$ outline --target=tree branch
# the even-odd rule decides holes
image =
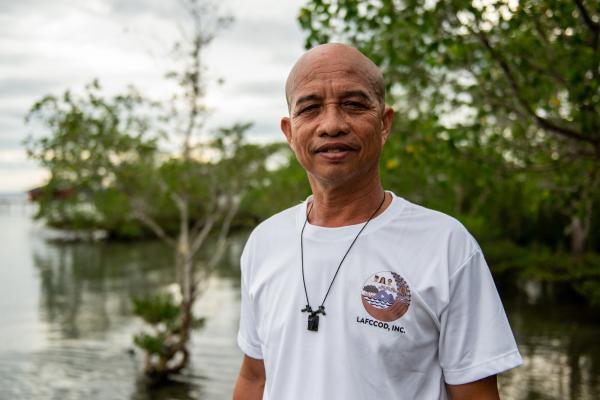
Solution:
[[[200,232],[201,228],[202,230],[206,224],[205,220],[201,219],[197,220],[190,231],[190,234],[192,238],[196,237]],[[209,216],[214,214],[216,212],[217,206],[216,194],[214,192],[211,198],[210,203],[210,207],[204,214]]]
[[[137,209],[132,212],[133,217],[139,220],[143,224],[151,230],[152,230],[155,235],[169,245],[175,248],[177,245],[176,241],[167,235],[160,225],[152,218],[142,211]]]
[[[193,258],[204,242],[208,237],[213,227],[215,222],[215,218],[214,213],[210,213],[204,221],[202,228],[202,230],[192,237],[192,244],[190,250],[190,257]]]
[[[530,15],[533,20],[536,32],[543,43],[545,51],[546,56],[547,67],[550,72],[550,76],[555,79],[558,83],[568,89],[569,89],[568,84],[565,78],[556,70],[555,65],[554,59],[556,58],[554,50],[552,46],[545,33],[537,14],[533,13]],[[542,73],[547,72],[541,68],[536,66],[532,63],[531,65],[537,70]]]
[[[484,32],[480,31],[475,32],[471,31],[477,36],[488,51],[494,60],[500,67],[508,81],[515,97],[530,116],[534,118],[535,122],[541,127],[547,130],[575,140],[596,144],[599,140],[586,136],[575,130],[558,125],[551,121],[538,115],[531,107],[521,93],[521,89],[516,79],[512,70],[502,55],[492,46]]]
[[[600,33],[600,24],[593,21],[584,5],[582,0],[574,0],[575,3],[580,12],[585,23],[592,32],[592,41],[591,45],[593,49],[598,49],[598,37]]]
[[[181,213],[182,213],[186,210],[184,210],[185,206],[184,200],[181,197],[181,196],[174,192],[170,192],[169,195],[176,206],[180,212]]]
[[[225,249],[226,240],[233,220],[241,203],[240,199],[241,195],[233,195],[231,199],[228,203],[228,210],[220,230],[219,235],[216,246],[217,250],[213,255],[213,256],[209,262],[209,266],[212,267],[219,261]]]
[[[227,203],[227,212],[219,233],[216,245],[216,249],[206,266],[207,274],[210,274],[222,257],[226,248],[227,238],[233,220],[240,206],[242,197],[239,193],[238,195],[232,195]],[[193,293],[198,293],[197,289],[202,282],[207,279],[197,279],[194,284],[193,289]]]

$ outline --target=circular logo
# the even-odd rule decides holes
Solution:
[[[388,322],[396,320],[400,318],[407,312],[410,305],[411,298],[410,289],[407,283],[399,274],[389,271],[383,271],[375,274],[368,278],[363,287],[361,294],[362,302],[367,312],[374,318],[378,320]]]

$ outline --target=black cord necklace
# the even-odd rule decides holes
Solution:
[[[311,206],[306,216],[306,219],[302,228],[300,237],[301,257],[302,278],[303,282],[307,305],[301,312],[308,312],[308,322],[307,329],[310,331],[318,331],[319,319],[319,314],[326,315],[324,305],[327,298],[343,262],[360,235],[385,202],[386,194],[384,190],[384,195],[382,200],[376,210],[375,210],[364,224],[355,237],[342,258],[339,264],[332,280],[321,304],[316,311],[311,308],[307,292],[304,270],[303,255],[303,233],[307,224],[309,215],[312,210],[314,203]]]

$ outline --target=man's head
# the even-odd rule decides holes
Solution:
[[[286,81],[285,92],[289,111],[291,111],[292,100],[292,96],[296,88],[302,81],[308,69],[309,71],[313,68],[315,64],[326,62],[329,57],[340,62],[340,64],[345,64],[346,68],[351,67],[357,69],[369,82],[382,108],[385,104],[385,87],[383,75],[377,65],[353,47],[338,43],[330,43],[318,46],[310,50],[300,57],[290,72]]]
[[[342,44],[326,44],[311,49],[296,62],[286,82],[286,96],[290,115],[281,119],[281,128],[298,160],[307,172],[312,185],[316,182],[328,185],[337,185],[349,182],[360,183],[361,179],[378,179],[378,161],[383,146],[390,132],[394,111],[385,105],[384,98],[385,92],[382,74],[376,65],[356,49]]]

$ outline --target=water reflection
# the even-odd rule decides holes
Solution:
[[[499,380],[505,398],[523,400],[546,399],[591,400],[600,398],[600,320],[594,310],[582,305],[562,304],[542,297],[537,304],[529,304],[522,296],[506,298],[505,303],[525,364],[520,368],[503,375]]]
[[[195,314],[208,317],[204,329],[192,335],[191,365],[178,381],[164,387],[149,387],[141,377],[142,353],[132,346],[132,336],[143,327],[143,322],[131,315],[131,296],[148,294],[171,285],[175,278],[171,252],[160,242],[134,243],[72,243],[43,240],[55,236],[29,218],[35,210],[26,204],[12,204],[0,208],[0,251],[4,259],[0,269],[0,281],[3,287],[0,293],[0,399],[167,399],[196,399],[215,400],[229,397],[242,356],[235,343],[239,302],[238,279],[226,278],[235,275],[238,259],[246,234],[241,235],[233,241],[220,267],[222,274],[210,280],[205,295],[196,303]]]
[[[172,381],[166,384],[158,386],[151,386],[144,378],[139,378],[136,383],[136,388],[129,400],[151,400],[158,399],[187,400],[195,400],[204,398],[203,396],[202,387],[189,382],[189,379],[181,381]]]
[[[208,317],[203,330],[194,333],[190,368],[173,383],[164,387],[149,387],[141,377],[142,354],[132,346],[132,335],[144,325],[131,315],[130,296],[147,294],[174,282],[171,252],[159,243],[63,243],[40,240],[44,232],[30,223],[30,213],[18,208],[0,208],[0,252],[3,256],[0,277],[0,399],[23,400],[117,399],[146,400],[150,399],[215,400],[230,398],[241,357],[235,341],[239,311],[239,282],[237,262],[246,234],[237,237],[220,267],[221,274],[211,279],[206,292],[196,305],[195,315]],[[568,305],[542,298],[530,305],[520,294],[504,293],[505,305],[525,361],[525,366],[499,377],[504,400],[585,400],[600,399],[600,322],[595,312],[581,305]]]
[[[208,317],[206,327],[192,335],[193,346],[190,366],[185,373],[167,386],[152,387],[141,377],[142,353],[131,345],[132,334],[143,328],[142,322],[131,315],[131,296],[144,296],[171,285],[175,279],[171,250],[159,242],[135,243],[48,243],[33,252],[34,265],[39,271],[41,295],[40,313],[49,326],[49,336],[56,344],[51,351],[39,354],[38,366],[53,365],[58,372],[76,378],[75,392],[81,397],[93,387],[97,398],[126,398],[125,393],[131,393],[131,399],[141,400],[165,398],[174,399],[222,399],[230,395],[241,357],[235,341],[238,317],[239,297],[237,286],[238,279],[227,278],[237,271],[237,260],[246,237],[245,233],[232,239],[227,253],[219,267],[221,273],[209,280],[205,294],[195,305],[195,315]],[[52,381],[66,381],[59,376],[52,375]],[[112,382],[110,390],[103,386],[106,381]],[[53,393],[60,392],[60,388],[53,388]],[[64,345],[72,342],[73,347]]]
[[[163,387],[148,387],[146,382],[141,378],[142,353],[131,345],[132,334],[143,328],[142,322],[131,315],[131,297],[145,295],[172,285],[175,278],[171,250],[158,242],[117,244],[113,243],[46,243],[42,248],[33,250],[34,265],[39,271],[41,296],[40,313],[49,326],[49,337],[62,347],[53,354],[39,355],[45,362],[56,366],[58,370],[78,378],[77,392],[83,397],[84,392],[79,391],[80,386],[97,387],[102,399],[115,397],[126,398],[125,393],[131,393],[131,398],[139,400],[164,398],[179,399],[222,399],[230,395],[241,357],[235,342],[238,317],[239,293],[237,287],[239,279],[228,278],[238,270],[237,261],[246,237],[245,233],[232,238],[229,250],[219,266],[220,274],[209,280],[206,292],[195,305],[195,315],[207,317],[207,324],[200,332],[194,332],[191,363],[186,373],[176,377],[177,381]],[[99,343],[103,350],[88,346],[70,349],[61,346],[70,343]],[[119,383],[106,393],[96,378]],[[115,363],[106,369],[98,366],[112,359]],[[93,365],[88,376],[81,363]]]
[[[129,244],[85,243],[48,243],[33,250],[34,265],[38,269],[41,288],[41,299],[40,310],[43,320],[48,321],[53,339],[67,339],[86,338],[105,339],[107,333],[117,328],[127,321],[131,314],[131,296],[146,295],[174,281],[174,275],[170,253],[161,243],[155,242]]]

